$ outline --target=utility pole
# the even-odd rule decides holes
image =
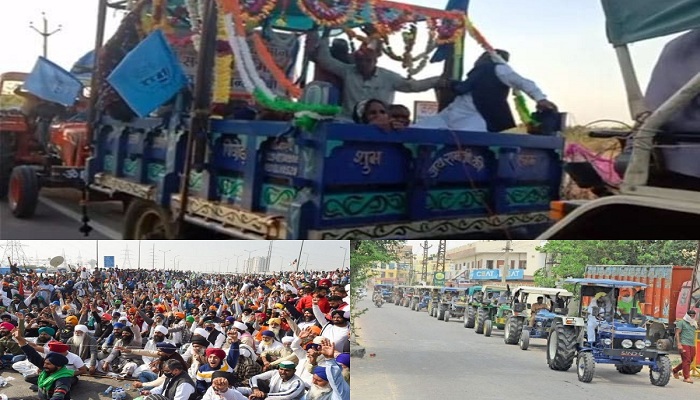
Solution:
[[[152,267],[151,269],[155,270],[155,244],[153,244],[151,253],[152,259]]]
[[[303,249],[304,241],[303,239],[302,241],[299,255],[296,261],[297,261],[296,266],[296,271],[294,272],[298,272],[300,261],[301,263],[301,257]]]
[[[423,261],[422,276],[422,280],[423,282],[427,282],[427,278],[428,258],[428,249],[432,247],[432,245],[428,245],[428,240],[425,240],[423,245],[420,246],[423,248]]]
[[[140,269],[141,251],[141,240],[139,240],[138,243],[139,244],[138,251],[138,257],[137,268]]]
[[[62,25],[59,24],[57,29],[53,31],[49,32],[48,27],[48,21],[45,12],[42,12],[43,27],[42,30],[37,29],[31,21],[29,27],[35,31],[43,37],[43,57],[47,59],[48,51],[48,38],[62,29]]]
[[[347,256],[347,251],[348,249],[346,247],[342,246],[339,247],[342,248],[346,251],[344,252],[343,265],[343,271],[345,268],[345,260]]]
[[[167,253],[173,250],[158,250],[163,253],[163,258],[164,262],[163,269],[165,272],[166,266],[166,253]]]
[[[505,253],[505,259],[503,267],[501,273],[501,282],[502,284],[506,284],[506,279],[508,275],[509,265],[509,253],[514,250],[511,247],[512,240],[507,240],[506,243],[506,247],[503,249]]]
[[[265,272],[271,271],[270,270],[270,265],[272,254],[272,248],[274,241],[271,240],[269,246],[268,253],[266,261]]]

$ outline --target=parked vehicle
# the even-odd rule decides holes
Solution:
[[[649,367],[650,382],[656,386],[665,386],[669,381],[671,374],[671,364],[666,352],[651,349],[651,342],[646,339],[646,332],[644,328],[621,319],[612,313],[599,323],[594,338],[587,335],[587,320],[596,316],[588,314],[582,306],[591,301],[600,292],[608,294],[612,291],[627,288],[633,291],[638,302],[644,303],[646,283],[601,279],[570,278],[564,281],[575,286],[574,293],[578,293],[582,300],[573,316],[555,316],[549,334],[547,345],[547,362],[551,370],[568,371],[576,358],[578,380],[585,383],[591,382],[594,375],[596,364],[613,364],[621,374],[637,374],[645,365]],[[632,307],[632,314],[637,315],[637,309]]]
[[[640,282],[647,284],[645,302],[641,304],[635,305],[644,318],[647,331],[647,337],[658,349],[667,350],[674,348],[675,334],[675,320],[682,319],[689,308],[693,308],[700,314],[700,304],[691,304],[692,279],[697,268],[689,266],[671,266],[620,265],[616,266],[586,266],[585,277],[593,279],[610,279]],[[623,301],[621,296],[618,302]],[[695,286],[696,290],[700,286]]]

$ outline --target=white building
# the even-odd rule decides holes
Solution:
[[[469,279],[471,270],[502,270],[506,260],[506,241],[480,241],[446,250],[446,279]],[[511,240],[511,249],[508,256],[508,270],[524,270],[524,280],[531,280],[535,272],[545,266],[546,254],[536,251],[537,247],[543,245],[544,241],[532,240]]]

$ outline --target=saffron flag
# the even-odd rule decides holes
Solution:
[[[83,87],[82,83],[72,74],[56,64],[43,57],[39,57],[32,71],[23,83],[22,88],[28,92],[44,100],[56,103],[65,106],[72,106],[76,101],[79,94]]]
[[[143,40],[139,45],[129,52],[108,77],[108,81],[138,116],[144,117],[169,100],[187,84],[187,79],[181,64],[170,46],[161,30],[156,30]]]
[[[433,63],[440,62],[445,60],[452,55],[454,48],[453,44],[444,44],[439,46],[433,55],[430,61]],[[466,15],[468,8],[469,4],[469,0],[449,0],[447,6],[446,4],[445,10],[450,11],[463,11]]]

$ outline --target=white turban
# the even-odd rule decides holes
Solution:
[[[233,324],[234,328],[239,329],[237,330],[247,331],[248,328],[246,324],[242,322],[238,321],[235,321]]]
[[[292,343],[294,339],[293,337],[289,336],[284,336],[282,339],[282,343]]]
[[[85,333],[89,330],[88,329],[86,325],[76,325],[74,329],[76,331],[80,331],[84,333]]]
[[[254,362],[257,361],[257,355],[256,355],[254,350],[249,346],[241,343],[239,347],[240,355],[251,358]]]
[[[155,331],[159,332],[165,335],[169,334],[168,333],[168,329],[162,325],[158,325],[155,329]]]
[[[206,338],[206,336],[207,338],[210,334],[211,333],[202,328],[196,328],[194,332],[195,335],[199,335]]]

